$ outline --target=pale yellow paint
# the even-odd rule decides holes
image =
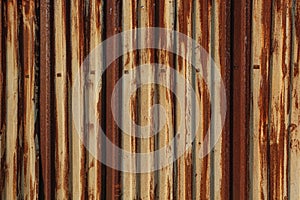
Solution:
[[[55,48],[55,95],[56,93],[55,101],[55,105],[57,114],[56,119],[56,124],[57,128],[56,133],[56,138],[55,153],[56,161],[55,165],[56,169],[56,198],[61,199],[67,199],[69,194],[68,193],[68,161],[69,157],[68,152],[68,137],[67,124],[68,111],[66,107],[68,105],[67,90],[67,69],[66,50],[67,52],[66,43],[66,10],[65,12],[66,6],[63,1],[55,1],[54,3],[55,11],[54,19]]]
[[[5,199],[17,199],[17,173],[18,167],[21,167],[20,163],[17,163],[17,146],[19,133],[18,130],[18,87],[19,83],[18,81],[19,65],[18,58],[19,60],[18,49],[19,48],[18,41],[18,8],[17,1],[10,1],[6,3],[7,20],[6,41],[6,110],[6,164],[6,172],[5,195]]]
[[[122,191],[123,195],[122,197],[124,200],[129,199],[136,199],[137,189],[137,181],[135,173],[128,173],[126,172],[122,174]],[[136,28],[137,24],[133,24],[134,17],[133,12],[136,13],[136,6],[137,2],[134,0],[123,0],[123,17],[122,15],[123,23],[123,31],[127,31]],[[122,76],[130,76],[131,81],[136,81],[137,77],[137,70],[133,68],[135,68],[137,64],[136,60],[137,60],[136,56],[133,52],[129,52],[124,54],[123,61],[123,72]],[[132,153],[136,152],[136,139],[134,136],[136,132],[135,127],[130,125],[130,133],[122,132],[122,146],[124,150]],[[124,106],[122,114],[126,111],[130,113],[131,119],[124,118],[124,123],[128,123],[132,120],[136,122],[135,116],[136,118],[136,109],[132,109],[133,107],[137,107],[136,102],[131,101],[129,105]],[[133,49],[137,38],[135,32],[132,34],[132,38],[127,38],[130,40],[125,42],[129,44],[127,48],[129,49]],[[134,88],[132,85],[125,81],[123,83],[123,92],[126,93]],[[130,169],[134,169],[136,165],[135,161],[134,163],[129,163]],[[131,100],[136,99],[136,93],[131,95]],[[125,70],[132,70],[131,74],[125,74]],[[135,13],[135,17],[138,16]]]

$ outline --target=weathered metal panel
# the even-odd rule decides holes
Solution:
[[[91,0],[56,1],[52,0],[0,1],[0,175],[0,199],[9,199],[154,199],[299,199],[299,159],[299,84],[299,1],[267,0],[213,0],[143,0],[139,1],[115,0],[111,1]],[[130,164],[129,168],[140,169],[144,166],[156,166],[165,159],[160,156],[143,160],[133,160],[129,163],[123,163],[116,151],[104,146],[99,135],[95,134],[96,123],[100,125],[112,143],[131,153],[149,153],[169,145],[179,129],[180,121],[184,121],[184,131],[179,134],[187,145],[191,142],[195,112],[191,108],[194,103],[198,104],[200,111],[199,128],[192,146],[177,160],[164,168],[146,173],[133,173],[118,171],[125,164]],[[221,96],[215,92],[220,88],[215,84],[216,70],[199,66],[206,66],[208,61],[195,57],[197,45],[190,49],[175,35],[166,35],[162,32],[157,33],[133,31],[129,41],[118,41],[99,50],[104,56],[87,61],[98,65],[82,66],[84,60],[98,44],[122,31],[147,27],[161,27],[181,32],[194,39],[209,53],[219,67],[226,90],[226,99],[216,100]],[[99,69],[104,69],[106,59],[126,50],[157,43],[165,46],[178,48],[174,51],[191,57],[185,58],[165,50],[148,48],[127,52],[112,63],[102,76]],[[205,137],[209,135],[209,149],[220,116],[225,122],[220,138],[211,153],[199,160],[199,154]],[[138,125],[147,126],[146,133],[152,137],[146,138],[133,137],[142,130],[131,123],[129,134],[117,126],[112,109],[121,117],[123,123],[134,122]],[[184,86],[184,98],[179,100],[171,89],[178,92],[180,87],[174,68],[192,85],[200,102],[195,101],[189,88]],[[111,101],[116,82],[123,76],[128,76],[132,83],[123,81],[115,101]],[[226,102],[227,113],[212,113],[212,109],[217,102]],[[130,97],[130,103],[122,108],[119,104],[135,86],[139,87]],[[152,84],[139,85],[140,79],[165,83],[165,86]],[[96,153],[87,151],[86,146],[97,141]],[[110,160],[118,169],[105,166],[97,158],[106,161]],[[166,118],[166,122],[160,131],[154,136],[158,123]],[[149,68],[140,65],[158,63],[165,66]],[[199,69],[193,69],[189,61],[194,59]],[[73,119],[73,109],[78,110],[77,120]],[[157,112],[155,104],[160,104],[164,109]],[[77,81],[80,89],[72,91]],[[129,111],[131,120],[124,114]],[[179,109],[185,105],[184,113]],[[125,48],[122,43],[130,44]]]

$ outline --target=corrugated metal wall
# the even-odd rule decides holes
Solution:
[[[300,199],[300,110],[299,106],[300,86],[299,72],[300,60],[300,2],[296,0],[113,0],[68,0],[64,1],[48,0],[0,0],[0,101],[1,105],[0,124],[0,199],[118,199]],[[162,86],[148,85],[142,87],[131,97],[133,104],[129,109],[134,120],[139,124],[146,124],[151,121],[149,107],[157,103],[164,106],[167,117],[166,125],[157,136],[146,139],[139,139],[123,134],[114,121],[111,109],[113,89],[119,78],[129,70],[146,63],[160,63],[173,68],[193,83],[196,93],[200,98],[200,127],[192,147],[173,164],[155,172],[134,174],[117,171],[102,164],[86,149],[80,139],[72,118],[72,91],[78,71],[86,56],[102,41],[117,33],[141,27],[161,27],[175,30],[195,39],[213,58],[220,69],[226,90],[228,108],[222,134],[213,151],[201,160],[197,155],[206,134],[214,131],[211,121],[211,102],[209,89],[200,74],[193,70],[188,62],[180,56],[162,50],[146,49],[130,52],[115,60],[106,71],[98,91],[100,100],[96,108],[88,104],[89,109],[95,109],[98,114],[97,122],[102,124],[110,141],[131,152],[146,152],[155,150],[167,145],[175,134],[179,118],[184,117],[187,124],[192,116],[180,114],[178,102],[171,91]],[[158,78],[171,87],[175,87],[170,70],[162,71],[147,71],[149,79]],[[132,45],[141,38],[147,37],[147,42],[169,43],[176,39],[137,34],[132,36]],[[205,79],[214,82],[211,69],[205,69]],[[116,44],[109,47],[109,53],[114,54],[120,50]],[[130,79],[137,79],[142,72],[135,69]],[[178,50],[186,53],[195,51],[179,45]],[[100,139],[88,131],[90,141]],[[190,94],[186,91],[186,104],[192,101]],[[117,152],[106,152],[106,157],[113,157]],[[189,141],[188,129],[183,136]],[[88,130],[93,129],[93,124],[87,123]],[[92,95],[87,88],[87,96]]]

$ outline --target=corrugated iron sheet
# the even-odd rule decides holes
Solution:
[[[300,35],[300,2],[296,0],[142,0],[67,0],[63,1],[47,0],[10,0],[0,2],[0,152],[0,199],[194,199],[298,199],[300,195],[300,111],[299,107],[300,85],[299,73],[300,57],[299,43]],[[114,120],[111,108],[114,86],[122,76],[130,76],[130,80],[139,80],[146,72],[148,81],[159,80],[171,88],[178,89],[171,67],[191,82],[200,101],[200,122],[193,145],[174,163],[157,171],[137,174],[119,171],[106,166],[94,157],[112,158],[114,164],[122,165],[115,151],[99,152],[95,156],[85,148],[84,144],[102,140],[94,133],[95,124],[91,123],[92,112],[96,112],[96,123],[100,124],[111,141],[122,149],[136,153],[154,151],[169,144],[174,136],[182,117],[186,127],[181,135],[188,144],[192,136],[189,127],[193,117],[193,110],[187,110],[184,116],[180,111],[180,103],[171,90],[160,85],[144,85],[132,95],[130,106],[116,108],[117,113],[124,113],[125,109],[130,110],[132,119],[138,124],[151,124],[146,131],[151,134],[155,125],[152,114],[158,121],[164,117],[148,109],[155,104],[163,105],[166,115],[166,124],[157,135],[146,139],[131,137],[123,133]],[[93,85],[100,75],[93,65],[87,70],[80,70],[84,60],[100,42],[123,31],[144,27],[160,27],[178,31],[194,39],[211,55],[220,69],[226,89],[227,111],[222,134],[212,152],[202,159],[197,158],[202,142],[206,135],[214,132],[216,124],[212,118],[211,108],[219,94],[209,95],[211,91],[204,79],[214,83],[214,70],[205,68],[201,73],[193,69],[186,59],[165,50],[145,49],[128,52],[114,61],[101,78],[100,85]],[[84,130],[79,131],[87,141],[81,141],[72,117],[73,102],[72,89],[75,84],[78,73],[91,73],[83,75],[89,78],[84,87],[83,101],[94,97],[94,90],[98,93],[97,105],[87,104],[79,111],[85,114],[79,119]],[[177,39],[175,35],[154,37],[151,33],[142,35],[135,31],[128,43],[133,47],[146,39],[146,43],[163,43],[169,46]],[[116,55],[123,50],[120,40],[103,50],[104,54]],[[167,70],[161,68],[145,71],[137,66],[149,63],[158,63],[168,66]],[[191,94],[186,88],[183,101],[187,106],[194,103]],[[122,99],[131,85],[123,85],[117,93],[117,98]],[[191,56],[195,51],[179,44],[177,50]],[[132,167],[152,164],[150,159],[142,163],[129,163]],[[140,131],[131,125],[131,134]],[[99,62],[101,69],[106,63]],[[215,113],[216,120],[221,113]]]

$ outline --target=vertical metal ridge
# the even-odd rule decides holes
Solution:
[[[210,74],[210,68],[206,67],[208,66],[209,57],[201,59],[197,58],[195,59],[196,65],[195,67],[199,67],[200,71],[196,70],[195,75],[195,91],[200,101],[199,103],[200,111],[200,120],[199,127],[196,133],[195,142],[194,140],[195,150],[194,156],[195,164],[194,190],[193,199],[209,199],[210,195],[210,185],[211,181],[210,174],[211,173],[210,169],[211,165],[210,154],[199,160],[199,154],[204,144],[203,142],[205,137],[209,137],[210,132],[209,125],[211,122],[210,118],[211,114],[210,95],[209,97],[210,88],[208,88],[208,81],[211,81]],[[211,40],[210,36],[211,32],[211,22],[211,6],[209,1],[196,0],[195,5],[194,27],[193,34],[194,39],[197,43],[197,45],[200,44],[204,52],[205,50],[210,57],[211,49],[210,51],[211,44]],[[207,148],[210,146],[208,143]]]
[[[52,199],[54,196],[55,182],[53,178],[54,176],[54,169],[53,165],[54,161],[53,140],[52,115],[51,117],[52,109],[52,104],[51,100],[52,96],[52,89],[53,85],[51,79],[52,59],[51,54],[52,50],[51,37],[51,31],[52,27],[51,23],[52,17],[52,13],[51,8],[52,4],[51,0],[41,0],[40,5],[40,58],[40,123],[40,138],[41,148],[42,170],[42,174],[43,179],[42,183],[44,186],[44,195],[43,193],[45,199]]]
[[[254,199],[260,198],[261,199],[268,199],[268,130],[269,96],[269,74],[270,68],[269,64],[270,56],[271,33],[272,7],[272,0],[262,2],[264,1],[254,0],[252,7],[252,48],[251,47],[252,55],[251,69],[252,73],[252,92],[251,90],[252,98],[252,120],[253,125],[251,142],[253,146],[253,163],[250,163],[249,167],[253,173],[251,189],[253,192],[251,196]]]
[[[156,94],[155,85],[151,84],[149,85],[141,85],[137,92],[138,104],[138,123],[136,123],[142,127],[147,126],[146,134],[150,135],[154,127],[154,120],[150,120],[153,118],[153,113],[149,109],[156,103]],[[137,24],[138,28],[147,28],[155,26],[156,19],[155,10],[155,0],[140,0],[137,7],[138,18]],[[151,171],[147,173],[142,173],[138,174],[138,199],[155,199],[155,193],[157,190],[157,184],[155,181],[155,172]],[[149,153],[154,151],[156,146],[155,141],[155,137],[152,136],[147,138],[137,138],[138,153]],[[151,49],[139,49],[138,51],[138,66],[147,65],[155,63],[155,50]],[[137,44],[139,48],[143,45],[147,46],[155,42],[155,32],[145,31],[144,33],[137,31]],[[137,77],[139,82],[143,76],[147,75],[147,81],[154,81],[156,69],[150,69],[146,67],[140,67],[137,71]],[[139,159],[137,168],[140,169],[144,166],[148,167],[155,166],[156,162],[156,158],[148,156],[144,161],[144,163]],[[137,132],[141,133],[141,129],[139,126]]]
[[[216,21],[215,16],[215,1],[211,1],[210,4],[210,10],[211,8],[210,16],[211,14],[210,38],[211,43],[210,48],[210,55],[213,60],[215,60],[215,25]],[[215,150],[215,146],[210,153],[210,194],[209,198],[210,200],[214,200],[215,198],[215,156],[214,152]],[[210,87],[209,90],[211,94],[210,105],[213,106],[214,100],[214,95],[213,86]],[[209,73],[210,77],[209,76],[209,81],[213,82],[213,73],[212,69],[213,68],[209,69]],[[210,124],[210,134],[214,132],[213,126],[214,125]],[[214,141],[213,140],[213,137],[210,137],[210,141]],[[210,142],[210,146],[212,145],[211,142]],[[214,121],[214,119],[211,120]]]
[[[114,87],[118,80],[120,76],[120,65],[121,59],[119,59],[114,61],[106,71],[106,131],[106,135],[109,140],[116,145],[120,147],[121,141],[120,131],[114,120],[112,113],[111,99]],[[121,28],[122,4],[123,3],[119,0],[106,1],[106,13],[105,11],[106,19],[106,39],[122,31]],[[121,195],[121,179],[120,172],[107,166],[106,175],[106,198],[111,199],[118,199]],[[120,164],[119,158],[115,149],[106,149],[106,159],[112,159],[112,161],[116,166]],[[105,55],[110,54],[116,54],[116,52],[120,50],[121,45],[115,41],[111,46],[106,46],[104,51],[106,51]],[[120,99],[121,95],[120,92],[122,91],[117,91],[118,95],[117,95],[116,99]],[[117,105],[116,113],[119,113],[119,105]]]
[[[232,169],[232,184],[231,195],[233,199],[248,199],[249,195],[248,191],[249,183],[248,169],[249,143],[249,131],[250,126],[249,121],[250,107],[250,79],[251,57],[251,2],[248,0],[240,1],[233,1],[232,8],[232,23],[233,31],[231,39],[232,56],[231,77],[232,78],[231,85],[232,96],[231,101],[231,129],[232,139],[231,143],[233,148],[231,149],[232,153]]]
[[[68,99],[67,63],[67,57],[66,30],[67,30],[66,23],[67,18],[66,13],[66,2],[61,2],[55,1],[54,4],[55,13],[54,18],[54,30],[53,28],[54,42],[54,73],[52,77],[54,80],[54,91],[55,97],[53,102],[55,111],[55,168],[55,180],[56,184],[55,189],[55,197],[59,199],[64,199],[68,198],[69,194],[69,150],[68,139],[69,141],[68,128]]]
[[[184,77],[185,81],[185,85],[176,85],[176,91],[179,91],[178,87],[184,87],[185,95],[185,99],[179,99],[179,102],[176,102],[176,111],[175,111],[178,116],[176,124],[176,128],[177,130],[181,124],[184,128],[184,133],[178,133],[177,137],[183,137],[186,144],[183,145],[188,144],[191,140],[192,134],[191,130],[192,124],[191,119],[192,115],[191,107],[192,109],[192,94],[188,91],[187,84],[192,81],[192,66],[188,63],[193,57],[189,57],[183,58],[177,55],[176,57],[177,61],[176,70]],[[192,149],[190,148],[177,160],[178,174],[178,186],[177,195],[176,195],[178,199],[192,199],[192,184],[193,180],[192,175],[193,175],[192,168]],[[177,31],[188,36],[188,37],[192,37],[192,1],[187,1],[181,0],[177,2]],[[186,41],[178,41],[180,42],[177,47],[177,52],[185,55],[192,56],[191,49],[187,49],[187,45],[183,43]],[[180,113],[180,108],[184,105],[184,113]],[[180,123],[179,119],[183,119],[183,124]]]
[[[99,147],[97,153],[95,157],[89,153],[88,155],[87,182],[87,188],[88,198],[93,199],[104,198],[105,192],[104,188],[105,184],[105,175],[104,171],[105,167],[98,159],[102,156],[104,147]],[[103,117],[103,106],[105,106],[105,102],[103,99],[105,98],[103,90],[104,90],[104,86],[102,78],[100,76],[100,72],[103,68],[103,59],[99,58],[93,58],[96,60],[90,60],[91,63],[98,63],[98,66],[89,66],[89,73],[88,77],[94,85],[91,85],[94,90],[91,90],[99,97],[94,101],[98,103],[95,105],[89,105],[88,111],[89,117],[93,118],[96,112],[95,122],[99,124],[102,129],[106,117]],[[89,20],[85,20],[89,23],[89,27],[86,33],[88,36],[88,51],[92,52],[94,48],[98,48],[98,51],[102,53],[103,49],[100,50],[98,46],[103,40],[103,35],[104,23],[103,19],[104,11],[104,3],[100,0],[92,0],[89,4]],[[96,142],[97,145],[101,145],[100,137],[94,132],[96,126],[89,121],[88,130],[89,128],[88,135],[89,135],[88,142]],[[97,86],[94,84],[96,79],[100,79],[100,86]],[[95,98],[95,96],[92,92],[88,94],[90,98]],[[94,71],[96,71],[96,74],[90,74]]]
[[[161,127],[164,126],[156,136],[157,137],[155,151],[171,144],[175,132],[174,119],[175,111],[174,107],[175,103],[175,98],[172,92],[171,88],[175,88],[175,83],[173,70],[175,70],[174,59],[175,55],[162,49],[157,49],[155,54],[156,54],[155,62],[163,66],[162,67],[156,68],[155,75],[156,80],[154,81],[160,85],[156,85],[156,92],[158,104],[164,108],[164,109],[166,120],[165,124],[160,124],[157,126]],[[156,27],[163,28],[170,30],[175,30],[175,17],[176,13],[174,11],[175,1],[173,0],[170,1],[165,0],[161,1],[155,1],[155,13]],[[173,176],[173,165],[170,165],[156,171],[157,175],[155,182],[157,185],[157,190],[156,188],[155,193],[156,198],[163,199],[173,199],[173,181],[177,178]],[[155,33],[157,37],[155,38],[155,42],[159,44],[159,46],[163,46],[171,48],[174,47],[175,42],[174,39],[174,35],[169,35],[163,31]],[[160,112],[158,116],[153,116],[158,118],[159,123],[163,122]],[[158,162],[163,161],[164,157],[158,158]],[[167,87],[163,86],[162,87],[162,83],[166,85]]]
[[[222,113],[216,113],[216,115],[221,115],[224,119],[224,123],[221,136],[218,142],[211,153],[213,158],[212,171],[211,173],[214,174],[214,178],[213,185],[215,193],[214,194],[214,198],[219,199],[230,199],[230,187],[229,189],[230,181],[230,144],[229,146],[230,138],[230,98],[232,98],[230,95],[230,75],[231,71],[230,66],[230,36],[231,38],[230,31],[231,30],[230,23],[230,0],[224,1],[217,1],[213,3],[213,16],[215,17],[214,24],[212,25],[214,33],[212,36],[213,44],[212,57],[216,63],[220,68],[220,72],[224,83],[226,103],[227,103],[226,116],[222,116]],[[212,87],[213,87],[211,92],[212,96],[211,102],[212,106],[214,106],[219,95],[215,90],[218,86],[214,84],[215,74],[217,71],[212,67]],[[217,130],[214,124],[211,124],[213,133]]]
[[[291,16],[292,0],[287,1],[274,1],[273,8],[273,26],[272,45],[271,47],[273,51],[272,53],[270,81],[271,86],[270,101],[270,113],[269,117],[270,123],[269,129],[270,139],[270,199],[278,198],[282,199],[287,198],[287,172],[288,168],[287,166],[288,146],[289,108],[289,93],[290,87],[289,83],[290,77],[289,77],[291,68],[290,64],[291,40]]]
[[[71,82],[72,92],[76,92],[76,98],[79,98],[79,105],[74,105],[72,104],[74,96],[72,96],[70,105],[72,109],[78,109],[80,114],[79,119],[79,124],[73,124],[77,122],[72,121],[72,141],[71,145],[72,159],[71,175],[72,183],[72,194],[71,198],[86,199],[87,192],[86,191],[86,159],[87,153],[84,144],[86,141],[85,134],[84,113],[85,109],[84,100],[84,93],[81,93],[81,90],[73,91],[76,79],[78,79],[79,88],[85,87],[83,78],[85,72],[82,68],[82,64],[84,60],[85,52],[85,48],[84,44],[85,40],[84,15],[84,0],[72,0],[71,3],[71,14],[70,12],[71,20],[71,38]]]
[[[28,199],[29,198],[34,199],[38,198],[39,192],[39,173],[38,169],[39,163],[38,156],[38,150],[36,146],[35,135],[38,131],[36,125],[37,122],[36,113],[38,109],[37,104],[38,99],[36,96],[36,81],[37,57],[35,54],[37,50],[36,42],[38,41],[38,36],[36,33],[37,25],[36,6],[35,2],[31,0],[32,1],[22,1],[21,10],[22,16],[21,21],[22,30],[19,37],[22,38],[22,44],[20,51],[23,56],[21,56],[22,75],[20,77],[21,81],[20,86],[22,87],[23,95],[20,99],[22,103],[21,109],[23,110],[22,115],[23,139],[23,158],[21,190],[23,193],[22,198]]]
[[[6,102],[5,98],[6,94],[6,64],[5,66],[6,51],[5,38],[6,40],[5,28],[4,7],[4,3],[2,0],[0,3],[0,109],[0,162],[0,176],[2,177],[0,181],[0,198],[4,199],[5,191],[5,184],[6,180],[5,171],[6,166],[5,162],[6,142],[5,138],[6,136]]]
[[[6,56],[5,60],[6,64],[6,99],[5,97],[6,105],[6,134],[6,169],[5,198],[9,199],[13,199],[17,198],[18,194],[19,185],[20,177],[20,171],[19,148],[19,141],[21,132],[20,121],[18,105],[19,105],[19,81],[18,76],[20,72],[20,59],[19,32],[19,17],[18,10],[19,12],[17,1],[13,2],[5,2],[6,9],[5,18],[6,23],[7,27],[6,34]]]
[[[290,139],[289,146],[289,171],[290,169],[289,176],[289,193],[288,197],[291,199],[298,198],[300,194],[300,190],[299,186],[300,180],[298,175],[300,170],[300,162],[299,155],[300,149],[299,124],[300,118],[299,113],[300,85],[299,72],[300,64],[299,66],[300,60],[300,51],[299,47],[300,41],[300,30],[298,25],[296,24],[300,22],[300,5],[299,1],[294,0],[293,3],[293,17],[292,26],[293,36],[292,40],[293,44],[291,60],[292,72],[291,76],[292,84],[292,90],[291,95],[292,99],[291,104],[291,114],[289,132]]]
[[[123,0],[122,4],[123,8],[122,14],[123,18],[122,23],[122,30],[126,31],[138,28],[137,27],[137,23],[138,15],[137,11],[138,3],[134,0],[126,1],[128,0]],[[122,199],[138,199],[138,177],[139,175],[135,173],[122,173]],[[130,76],[131,81],[137,81],[137,69],[136,69],[138,62],[138,50],[127,53],[123,55],[123,76]],[[124,106],[122,110],[122,120],[125,124],[131,121],[137,123],[138,114],[137,109],[138,105],[137,90],[130,98],[130,106],[128,107]],[[132,153],[137,153],[137,144],[138,138],[135,137],[138,128],[134,125],[130,127],[130,133],[126,133],[122,132],[122,147],[123,149]],[[137,32],[138,31],[134,30],[129,41],[126,43],[129,44],[128,49],[132,48],[133,49],[137,49]],[[127,101],[124,97],[126,93],[138,85],[136,84],[132,86],[123,82],[123,101]],[[124,118],[124,112],[128,112],[129,109],[131,115],[131,119]],[[132,169],[137,169],[137,160],[134,160],[134,162],[130,164]],[[125,73],[131,71],[130,75]],[[124,45],[126,42],[127,41],[122,41]],[[125,45],[123,50],[125,53]],[[122,163],[124,167],[124,163]]]

